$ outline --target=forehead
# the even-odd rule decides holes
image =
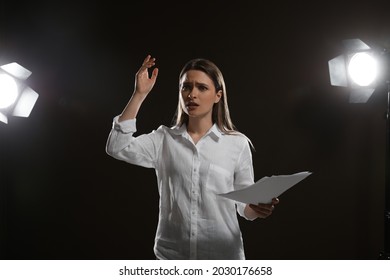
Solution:
[[[192,83],[194,82],[208,84],[213,84],[213,82],[209,76],[204,72],[199,70],[189,70],[183,75],[180,82],[182,83],[186,82],[190,82]]]

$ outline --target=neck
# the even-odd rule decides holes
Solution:
[[[203,135],[211,128],[213,124],[211,118],[189,118],[187,128],[188,133],[192,134]]]

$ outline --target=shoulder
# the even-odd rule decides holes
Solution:
[[[231,143],[237,145],[241,147],[252,146],[251,140],[244,134],[240,132],[236,131],[231,131],[233,132],[222,132],[221,135],[222,138],[225,139]]]
[[[166,136],[170,136],[181,135],[183,132],[181,127],[169,127],[165,125],[161,125],[153,132],[155,132],[162,135]]]
[[[160,125],[157,129],[157,131],[166,132],[170,129],[170,128],[164,125]]]
[[[152,133],[158,134],[162,136],[163,135],[167,135],[170,131],[171,129],[168,127],[164,125],[160,125],[157,129],[153,130]]]
[[[137,137],[148,137],[153,139],[157,141],[166,137],[167,133],[167,131],[170,129],[165,126],[165,125],[161,125],[154,129],[152,130],[148,133],[142,134]]]
[[[252,154],[255,150],[253,145],[250,139],[244,134],[236,131],[231,131],[233,132],[222,132],[221,137],[219,142],[221,143],[225,150],[229,150],[230,153],[235,154],[240,158],[242,154]]]

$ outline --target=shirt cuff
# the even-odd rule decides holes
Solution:
[[[126,120],[119,122],[119,115],[113,118],[113,129],[114,129],[121,132],[126,134],[131,133],[135,133],[136,131],[136,120],[135,118],[133,119]]]
[[[237,210],[240,215],[241,216],[247,220],[252,221],[256,219],[256,217],[254,218],[250,218],[245,215],[245,209],[247,204],[246,203],[236,202],[237,208]]]

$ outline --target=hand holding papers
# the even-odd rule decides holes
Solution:
[[[271,203],[273,197],[277,197],[299,182],[304,179],[312,173],[310,172],[302,172],[289,175],[283,175],[267,177],[263,177],[254,184],[243,189],[222,194],[219,195],[230,199],[249,204],[267,203]]]

